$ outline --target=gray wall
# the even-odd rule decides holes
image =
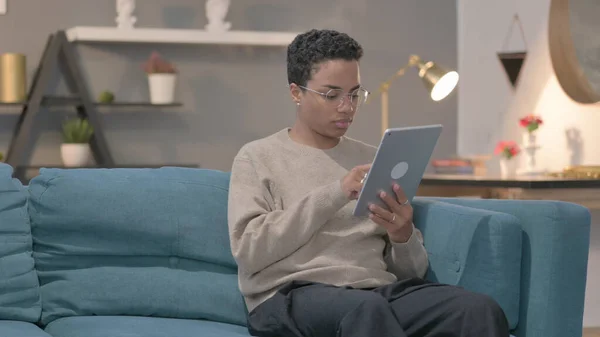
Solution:
[[[180,71],[177,97],[185,106],[175,109],[151,109],[101,110],[109,145],[117,162],[125,164],[198,163],[201,167],[228,170],[234,155],[244,143],[280,130],[294,122],[294,109],[286,90],[285,48],[249,48],[197,45],[132,45],[96,44],[78,46],[77,51],[89,86],[94,96],[105,89],[114,90],[119,100],[148,100],[147,81],[139,66],[154,49],[175,63]],[[422,0],[389,1],[343,0],[325,2],[317,0],[290,1],[249,0],[233,2],[228,18],[237,30],[266,30],[299,32],[314,28],[332,28],[345,31],[361,42],[367,51],[362,64],[363,83],[374,92],[378,84],[406,62],[412,52],[453,67],[457,65],[456,1]],[[79,26],[114,26],[115,0],[8,0],[8,13],[0,18],[0,52],[21,52],[27,55],[30,78],[40,57],[48,34],[56,30]],[[434,156],[452,156],[456,150],[456,94],[441,103],[430,102],[414,70],[394,84],[390,96],[390,126],[416,125],[441,122],[446,128]],[[138,27],[168,27],[200,29],[205,25],[204,0],[137,0]],[[52,116],[44,122],[45,131],[33,156],[33,164],[60,164],[58,128],[65,112],[51,111]],[[363,108],[349,135],[376,145],[380,136],[379,102],[377,98]],[[0,108],[0,151],[5,152],[17,117],[15,109]],[[59,84],[54,92],[63,93],[63,86]]]

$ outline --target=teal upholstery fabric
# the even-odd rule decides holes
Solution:
[[[30,199],[29,208],[34,244],[34,256],[41,286],[42,300],[42,323],[47,324],[60,317],[101,315],[106,316],[123,315],[202,319],[243,325],[246,321],[246,309],[237,285],[237,267],[231,255],[227,231],[227,214],[228,174],[215,171],[166,167],[159,169],[119,169],[77,170],[44,169],[29,184]]]
[[[250,336],[246,328],[238,325],[200,320],[192,320],[168,318],[129,317],[121,316],[115,317],[105,316],[103,317],[71,317],[58,319],[47,326],[45,330],[54,337],[176,337],[246,337]]]
[[[515,328],[519,321],[519,308],[522,232],[518,219],[510,215],[494,211],[475,209],[415,197],[413,204],[415,225],[423,232],[425,246],[429,255],[430,265],[427,278],[433,281],[460,286],[473,291],[489,295],[496,300],[505,312],[511,328]]]
[[[27,212],[27,191],[20,181],[12,178],[13,168],[0,162],[0,320],[15,320],[29,322],[35,322],[39,319],[41,312],[41,307],[39,283],[34,267],[34,260],[32,256],[32,240],[29,219]]]
[[[523,232],[520,310],[519,324],[514,334],[519,337],[538,337],[581,336],[590,238],[591,215],[588,209],[576,204],[552,201],[510,200],[481,200],[450,198],[435,198],[437,200],[453,204],[511,214],[519,219]]]
[[[33,323],[21,321],[6,321],[0,320],[0,336],[5,337],[55,337],[57,336],[52,336]]]

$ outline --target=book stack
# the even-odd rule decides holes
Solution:
[[[486,168],[485,161],[489,158],[485,157],[476,157],[472,158],[460,158],[438,159],[434,159],[431,163],[435,174],[456,175],[471,175],[482,176],[486,174]]]

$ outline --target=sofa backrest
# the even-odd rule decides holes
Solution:
[[[33,239],[33,253],[41,287],[42,309],[42,323],[46,324],[60,317],[86,315],[131,315],[202,319],[245,325],[246,311],[242,297],[238,289],[236,264],[231,255],[227,231],[227,202],[229,173],[210,170],[179,168],[155,169],[110,169],[78,170],[43,169],[29,184],[29,210]]]
[[[32,257],[32,242],[29,218],[27,212],[27,190],[19,180],[12,178],[13,168],[0,162],[0,320],[12,320],[32,322],[36,322],[40,319],[41,308],[39,282],[34,267],[34,261]]]

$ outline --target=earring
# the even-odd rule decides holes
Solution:
[[[296,105],[299,106],[300,106],[300,102],[296,102]]]

